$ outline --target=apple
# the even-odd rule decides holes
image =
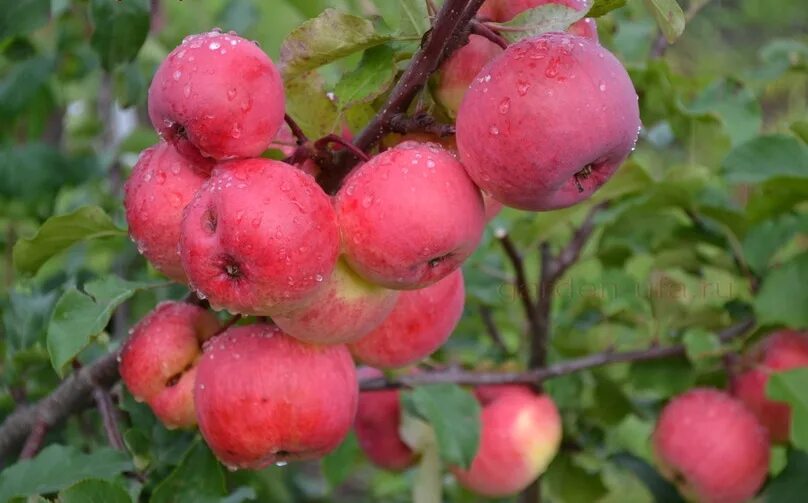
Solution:
[[[456,116],[462,100],[471,83],[486,64],[503,51],[501,47],[484,37],[477,35],[470,35],[467,44],[457,50],[441,65],[438,75],[437,84],[434,89],[434,96],[452,118]]]
[[[287,335],[274,325],[259,324],[231,328],[208,342],[198,368],[194,393],[200,430],[204,438],[217,457],[230,468],[259,469],[275,463],[319,458],[331,451],[343,440],[353,424],[357,403],[358,388],[355,367],[344,345],[321,346],[304,343]]]
[[[772,442],[779,443],[786,443],[790,437],[791,409],[786,403],[774,401],[766,397],[766,384],[771,373],[803,367],[808,367],[808,332],[800,332],[792,330],[783,330],[770,335],[750,351],[743,363],[746,370],[733,377],[730,388],[733,395],[744,402],[768,431]]]
[[[439,348],[449,337],[462,316],[465,298],[462,271],[458,269],[445,278],[430,286],[419,290],[401,292],[391,313],[382,323],[367,335],[348,346],[354,357],[365,364],[384,369],[403,367],[423,359]]]
[[[208,300],[215,309],[225,308],[233,312],[260,316],[278,314],[299,307],[322,286],[334,269],[339,249],[339,232],[334,211],[329,198],[309,175],[283,162],[260,158],[230,161],[217,165],[210,180],[201,188],[187,208],[182,222],[180,244],[182,264],[192,287]]]
[[[172,145],[162,142],[144,150],[140,155],[124,188],[124,204],[130,235],[140,252],[163,274],[180,283],[186,282],[186,276],[177,252],[183,211],[196,192],[210,175],[212,165],[209,161],[193,162],[180,154]]]
[[[350,266],[368,281],[393,289],[416,289],[432,284],[454,271],[475,249],[481,237],[485,221],[483,201],[479,191],[456,158],[448,151],[435,144],[404,142],[377,155],[357,168],[349,175],[336,195],[335,205],[341,229],[344,254]]]
[[[162,302],[137,324],[121,350],[119,361],[120,374],[125,385],[136,400],[146,402],[158,417],[168,428],[191,427],[196,424],[193,396],[193,385],[198,361],[202,354],[202,343],[214,335],[219,329],[219,323],[213,314],[199,306],[182,302]]]
[[[559,449],[562,436],[561,420],[556,406],[548,396],[527,392],[523,389],[511,389],[501,393],[491,402],[483,406],[481,417],[481,434],[479,447],[468,470],[452,466],[452,471],[462,487],[488,497],[506,497],[522,491],[544,472]]]
[[[398,296],[398,292],[369,283],[357,275],[343,260],[339,260],[330,278],[327,279],[324,286],[306,306],[287,314],[273,316],[273,321],[286,333],[301,340],[312,343],[329,344],[352,342],[366,335],[380,324],[391,312]]]
[[[555,4],[568,7],[577,11],[581,11],[588,8],[589,6],[586,0],[487,0],[483,5],[478,15],[484,15],[494,21],[501,22],[507,22],[526,10],[549,4]],[[595,20],[591,18],[584,18],[574,23],[569,27],[568,32],[581,36],[587,37],[596,42],[598,41],[597,29]]]
[[[256,44],[232,33],[224,34],[217,30],[187,37],[169,54],[156,71],[148,92],[148,112],[153,126],[165,140],[181,144],[180,150],[190,150],[189,144],[206,156],[219,160],[240,157],[254,157],[260,155],[269,145],[283,122],[285,110],[283,84],[279,73],[272,61]]]
[[[531,395],[535,393],[529,386],[518,384],[492,384],[488,385],[479,385],[474,388],[474,394],[478,401],[484,406],[494,401],[504,395],[514,393],[526,393]]]
[[[652,439],[654,451],[662,474],[677,485],[685,497],[707,503],[741,503],[750,500],[760,489],[767,475],[769,463],[769,443],[766,431],[742,402],[719,390],[707,388],[696,388],[676,397],[665,406],[660,415]]]
[[[399,391],[395,390],[360,391],[354,427],[360,447],[370,460],[376,465],[384,469],[395,471],[403,470],[413,465],[417,459],[417,455],[400,439],[399,432],[401,420],[401,413]],[[383,376],[382,372],[377,369],[362,366],[358,371],[359,380]]]
[[[640,126],[637,95],[626,71],[614,56],[596,43],[581,37],[562,33],[549,33],[517,42],[489,64],[472,84],[461,105],[457,119],[457,140],[460,157],[470,176],[481,189],[506,206],[535,211],[549,210],[571,206],[589,197],[610,178],[634,147]]]

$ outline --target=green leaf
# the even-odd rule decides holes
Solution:
[[[44,25],[48,22],[51,8],[50,4],[50,0],[13,0],[4,3],[0,9],[0,40],[13,35],[28,33]]]
[[[261,20],[261,11],[258,9],[253,0],[230,0],[218,15],[218,25],[225,30],[232,30],[242,34],[248,31]]]
[[[315,72],[311,72],[292,79],[285,79],[286,111],[310,138],[319,138],[337,130],[339,123],[339,117],[336,105],[327,97],[322,78]]]
[[[114,75],[114,87],[116,96],[120,105],[125,108],[131,107],[139,104],[144,101],[148,88],[148,84],[136,63],[130,63],[116,68]]]
[[[62,489],[78,481],[91,477],[97,479],[109,479],[121,473],[132,469],[132,465],[125,453],[102,447],[88,454],[84,454],[74,447],[54,444],[45,448],[33,459],[20,461],[0,472],[0,501],[4,502],[14,497],[23,497],[54,492]]]
[[[756,97],[752,91],[741,83],[734,80],[722,79],[709,86],[699,94],[695,100],[686,108],[689,113],[697,115],[711,115],[720,120],[727,132],[733,145],[738,145],[753,138],[760,130],[762,122],[762,111]]]
[[[522,12],[509,21],[501,24],[509,27],[518,28],[524,28],[518,31],[501,31],[502,36],[507,40],[512,43],[548,32],[562,32],[568,29],[570,25],[582,18],[585,13],[560,4],[549,3]]]
[[[372,22],[365,19],[328,8],[317,17],[305,22],[293,31],[284,41],[280,50],[280,66],[285,79],[290,79],[351,54],[383,43],[393,39],[391,35],[382,34],[377,32]]]
[[[203,442],[198,440],[193,444],[174,471],[157,486],[151,498],[149,503],[200,503],[217,502],[226,494],[224,474],[220,465],[209,449]]]
[[[63,491],[59,495],[59,503],[131,503],[131,499],[127,492],[118,484],[102,480],[93,479],[89,479],[77,483]]]
[[[54,62],[50,57],[40,56],[13,65],[0,81],[0,116],[6,118],[15,116],[28,108],[45,88],[54,70]],[[0,11],[5,10],[0,7]]]
[[[112,70],[117,64],[131,61],[136,57],[148,34],[150,22],[150,9],[148,0],[92,0],[90,8],[91,18],[94,29],[91,39],[91,45],[99,55],[103,66],[107,70]]]
[[[594,18],[602,16],[613,10],[623,7],[626,3],[626,0],[595,0],[589,11],[587,12],[586,17],[590,17]]]
[[[804,178],[808,177],[808,148],[794,137],[781,134],[774,134],[755,138],[732,149],[722,163],[723,170],[728,181],[732,183],[757,183],[764,182],[777,177],[787,177]]]
[[[442,472],[441,459],[434,429],[427,423],[407,413],[402,413],[399,435],[402,439],[413,451],[418,453],[420,457],[416,469],[415,477],[412,483],[412,501],[420,503],[440,503],[442,499],[442,482],[441,478]]]
[[[20,350],[30,347],[43,340],[46,333],[46,325],[56,299],[56,290],[45,293],[36,293],[24,294],[17,290],[11,290],[8,300],[8,304],[3,310],[3,321],[7,344],[6,351],[10,353],[14,350]]]
[[[808,471],[808,453],[797,450],[791,450],[788,455],[788,462],[784,470],[768,484],[764,493],[762,500],[768,503],[803,503],[808,492],[808,477],[805,476]]]
[[[52,202],[55,194],[66,186],[77,185],[100,172],[96,157],[89,155],[68,155],[49,145],[39,142],[30,142],[20,145],[8,146],[0,149],[0,197],[12,198],[27,202]],[[2,111],[5,104],[0,90],[0,116],[9,116]],[[27,82],[27,86],[36,86],[36,82]]]
[[[430,423],[434,429],[441,457],[447,463],[465,468],[469,466],[478,449],[480,433],[480,405],[470,392],[454,384],[431,384],[416,388],[411,394],[410,398],[417,414]]]
[[[688,358],[693,362],[697,362],[706,358],[715,357],[721,349],[721,342],[715,333],[701,328],[694,328],[687,331],[684,336],[683,340]]]
[[[768,398],[778,401],[787,402],[791,408],[791,428],[790,437],[794,446],[802,450],[808,450],[808,395],[806,391],[808,387],[808,368],[798,368],[789,371],[772,373],[767,381],[766,394]]]
[[[113,275],[106,278],[92,281],[84,285],[85,294],[73,287],[67,290],[56,303],[48,328],[47,345],[53,367],[59,376],[64,376],[68,365],[78,354],[92,342],[93,338],[103,331],[115,309],[139,290],[161,285],[164,283],[128,282]]]
[[[35,274],[48,259],[80,241],[113,236],[125,236],[126,232],[115,225],[107,214],[100,208],[96,206],[87,206],[79,209],[69,214],[50,217],[31,238],[20,239],[15,245],[13,251],[13,257],[15,268],[22,273]]]
[[[763,273],[769,266],[771,260],[779,249],[783,248],[798,232],[808,233],[808,215],[804,214],[797,215],[789,214],[783,214],[780,218],[765,220],[748,231],[743,242],[743,255],[748,265],[757,273]]]
[[[683,33],[685,26],[685,17],[681,8],[675,0],[646,0],[646,3],[656,18],[657,23],[668,42],[673,43]]]
[[[799,137],[804,143],[808,143],[808,120],[800,120],[795,122],[790,125],[790,130]]]
[[[808,272],[808,252],[805,252],[773,270],[764,278],[757,297],[754,303],[755,311],[761,324],[782,324],[795,328],[804,328],[808,327]]]
[[[399,0],[398,4],[399,8],[399,19],[398,32],[403,36],[411,36],[418,37],[427,31],[430,27],[430,23],[426,7],[427,3],[421,0]]]
[[[553,460],[543,478],[547,485],[548,492],[554,496],[552,501],[573,502],[595,502],[607,494],[607,489],[598,474],[589,472],[577,464],[571,455],[561,453]]]
[[[393,60],[393,50],[387,45],[380,45],[366,50],[357,68],[343,76],[336,86],[335,91],[340,107],[344,109],[360,104],[369,103],[384,93],[392,86],[395,75],[395,66]]]
[[[335,488],[341,485],[351,474],[354,468],[360,453],[359,445],[355,434],[352,430],[348,435],[336,449],[322,459],[321,464],[323,474],[330,487]]]

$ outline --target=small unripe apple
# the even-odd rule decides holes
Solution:
[[[283,162],[260,158],[231,161],[217,165],[210,180],[201,188],[187,208],[182,223],[180,245],[182,264],[192,287],[209,300],[212,306],[244,314],[259,315],[281,314],[299,306],[320,288],[331,274],[337,259],[339,244],[339,232],[334,211],[329,198],[309,175]]]
[[[284,115],[284,92],[280,75],[270,58],[254,43],[231,33],[213,32],[189,36],[167,56],[155,73],[148,94],[148,106],[151,122],[160,135],[169,142],[190,143],[206,156],[219,160],[240,157],[252,157],[260,155],[269,145],[282,124]]]
[[[205,440],[219,459],[231,468],[259,469],[275,463],[319,458],[331,451],[342,441],[352,426],[356,410],[358,389],[355,368],[348,351],[341,345],[321,346],[304,343],[285,334],[274,326],[265,323],[231,328],[208,342],[198,368],[194,393],[200,430]]]
[[[306,306],[286,314],[273,316],[273,321],[286,333],[301,340],[312,343],[329,344],[352,342],[366,335],[380,324],[391,313],[399,292],[369,283],[357,275],[343,260],[339,260],[332,274],[325,282],[324,287],[313,296]]]
[[[335,204],[341,228],[343,249],[346,259],[353,269],[369,281],[394,289],[416,289],[432,284],[454,271],[475,249],[481,237],[485,222],[483,201],[479,191],[452,154],[435,144],[405,142],[377,155],[353,171],[337,194]]]
[[[180,302],[165,302],[160,304],[134,327],[131,335],[121,350],[119,368],[123,382],[136,399],[147,403],[162,422],[169,428],[194,426],[196,422],[192,392],[197,363],[202,353],[202,343],[214,335],[219,329],[219,322],[211,313],[196,305]]]
[[[185,283],[186,277],[178,252],[181,222],[184,209],[208,177],[213,166],[210,161],[193,162],[180,154],[172,145],[162,142],[142,151],[124,188],[124,204],[130,235],[136,244],[139,252],[143,254],[156,269],[175,281]]]
[[[501,393],[491,402],[483,406],[481,418],[481,435],[479,448],[469,468],[465,470],[455,467],[452,470],[461,485],[477,493],[490,497],[505,497],[522,491],[544,472],[558,450],[562,437],[561,420],[555,405],[549,397],[528,392],[523,389],[511,389]]]
[[[768,472],[769,460],[769,443],[766,431],[751,412],[739,401],[724,392],[715,389],[697,388],[676,397],[667,404],[660,415],[653,436],[653,447],[662,474],[676,484],[685,497],[705,503],[741,503],[750,500],[762,486]]]
[[[397,471],[406,469],[415,463],[417,456],[401,439],[399,433],[401,418],[400,398],[397,390],[360,391],[356,417],[354,427],[360,447],[367,456],[375,465],[388,470]],[[368,367],[363,367],[358,370],[358,378],[363,379],[383,376],[381,371]]]
[[[477,35],[470,35],[467,44],[457,50],[441,65],[438,75],[437,83],[434,89],[435,98],[444,108],[451,117],[455,117],[460,106],[462,100],[471,83],[487,63],[503,51],[501,47],[484,37]]]
[[[426,357],[438,349],[449,337],[462,316],[465,297],[462,271],[458,269],[445,278],[430,286],[419,290],[401,292],[391,313],[382,323],[367,335],[348,346],[352,354],[363,363],[380,368],[399,368],[416,362]]]
[[[790,330],[783,330],[770,335],[753,348],[744,359],[743,364],[746,370],[733,377],[731,384],[731,393],[745,403],[768,431],[772,442],[783,443],[787,442],[790,436],[791,410],[788,404],[768,399],[766,395],[766,387],[769,377],[773,373],[808,366],[808,332],[801,332]]]
[[[516,43],[492,61],[472,84],[463,101],[457,119],[457,141],[461,159],[469,174],[481,189],[502,203],[515,208],[538,211],[567,207],[586,199],[608,180],[634,148],[640,125],[637,95],[627,72],[614,56],[596,43],[581,37],[562,33],[549,33]]]

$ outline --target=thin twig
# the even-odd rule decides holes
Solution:
[[[26,439],[20,454],[20,459],[29,459],[34,457],[38,453],[42,446],[46,434],[48,430],[48,425],[43,419],[38,419],[34,424]]]
[[[285,114],[284,119],[286,123],[289,127],[293,135],[296,139],[296,142],[298,146],[302,145],[308,142],[308,138],[301,128],[296,122],[289,114]]]
[[[495,323],[490,307],[482,304],[479,309],[481,318],[488,334],[494,344],[502,353],[507,354],[509,353],[500,332]]]
[[[502,246],[514,270],[515,276],[515,284],[516,290],[524,310],[528,322],[531,339],[535,338],[540,330],[540,326],[532,295],[529,289],[522,257],[507,233],[504,229],[500,228],[495,231],[495,235]]]
[[[446,124],[438,122],[434,117],[425,112],[420,112],[410,116],[403,114],[397,114],[391,117],[389,126],[389,130],[394,133],[405,134],[415,132],[419,132],[433,134],[439,137],[445,137],[455,135],[455,126],[452,124]]]
[[[356,147],[348,140],[337,134],[329,134],[317,140],[314,144],[315,150],[320,151],[325,150],[328,144],[334,143],[340,145],[352,154],[358,159],[364,162],[369,161],[369,156],[364,152]]]
[[[494,31],[486,24],[473,19],[471,26],[471,33],[477,35],[481,36],[496,44],[503,49],[507,49],[508,45],[508,41],[503,37]]]
[[[124,451],[125,447],[118,422],[118,417],[116,407],[107,389],[101,386],[94,386],[92,392],[93,397],[102,419],[103,424],[107,437],[109,443],[114,449]]]
[[[578,259],[583,249],[594,230],[594,219],[598,212],[608,207],[606,202],[593,206],[588,213],[581,224],[574,233],[568,244],[561,250],[548,271],[549,277],[547,282],[552,286]]]

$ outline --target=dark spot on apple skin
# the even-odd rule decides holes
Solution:
[[[217,216],[213,208],[209,208],[205,210],[202,216],[202,227],[211,234],[215,233],[217,228],[218,221]]]
[[[448,253],[441,256],[435,257],[431,259],[427,263],[430,268],[434,268],[438,267],[441,263],[452,256],[454,254],[451,252]]]

